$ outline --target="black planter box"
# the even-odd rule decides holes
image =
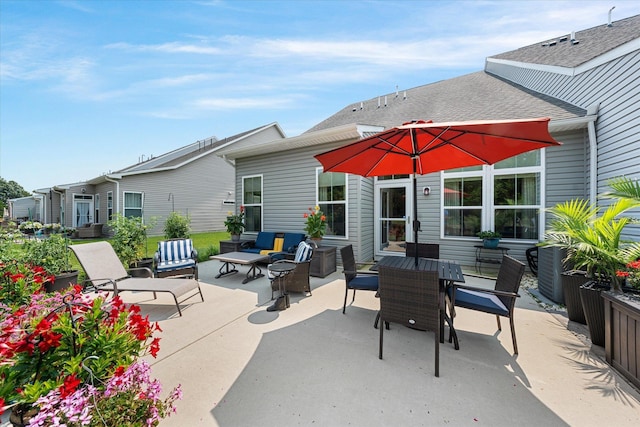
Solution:
[[[604,303],[601,293],[610,289],[609,285],[603,285],[592,281],[585,284],[580,287],[580,295],[587,324],[590,333],[590,337],[593,344],[603,347],[605,346],[605,326]]]
[[[606,359],[616,370],[633,384],[640,389],[640,295],[633,296],[609,292],[603,292],[602,296],[604,304],[605,324],[605,351]]]
[[[579,290],[582,285],[590,281],[590,279],[586,277],[586,273],[577,271],[568,271],[562,273],[561,278],[562,287],[564,302],[567,309],[567,313],[569,320],[582,324],[587,324],[585,317]]]

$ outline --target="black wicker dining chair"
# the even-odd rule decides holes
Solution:
[[[415,257],[416,253],[416,249],[418,252],[418,257],[424,258],[439,259],[439,244],[433,243],[420,243],[406,242],[406,247],[405,251],[406,257]]]
[[[450,301],[452,323],[455,316],[455,307],[460,307],[496,315],[498,328],[501,332],[500,317],[509,317],[514,354],[518,354],[518,350],[514,324],[514,312],[516,299],[520,296],[518,292],[525,268],[525,264],[505,254],[502,259],[494,289],[478,288],[455,283],[447,290]]]
[[[345,313],[348,293],[351,288],[353,291],[352,303],[354,302],[356,290],[378,291],[378,274],[374,271],[361,271],[357,269],[352,245],[348,245],[340,249],[345,279],[345,294],[343,308],[343,314]]]
[[[383,353],[383,340],[384,328],[381,324],[394,323],[401,324],[414,329],[434,332],[435,338],[434,342],[435,350],[435,376],[439,378],[439,352],[441,311],[439,293],[439,279],[438,272],[434,271],[408,270],[389,267],[379,267],[380,325],[379,358],[382,359]]]

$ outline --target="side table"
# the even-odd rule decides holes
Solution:
[[[501,264],[503,255],[508,255],[510,248],[501,246],[494,248],[487,248],[482,245],[476,245],[475,270],[481,273],[481,264]]]
[[[286,285],[283,278],[296,268],[296,264],[291,262],[281,261],[270,265],[269,270],[276,278],[273,280],[278,280],[279,290],[280,295],[278,296],[273,304],[267,308],[267,311],[275,311],[284,310],[289,307],[289,296],[286,290]]]
[[[332,246],[321,246],[313,250],[310,266],[310,276],[323,278],[336,271],[336,247]]]
[[[241,240],[237,241],[227,240],[223,240],[225,241],[220,241],[220,254],[232,252],[239,252],[241,248],[241,244],[250,240]]]

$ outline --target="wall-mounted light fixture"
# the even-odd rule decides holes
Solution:
[[[423,187],[423,195],[425,196],[429,196],[431,191],[430,187]]]

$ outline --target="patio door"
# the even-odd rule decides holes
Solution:
[[[93,214],[94,204],[92,195],[74,195],[73,210],[73,227],[80,227],[93,222]]]
[[[374,234],[375,242],[375,256],[381,256],[388,255],[393,253],[400,254],[404,254],[406,241],[412,241],[413,234],[411,225],[412,199],[412,186],[410,182],[406,180],[400,180],[396,181],[378,181],[376,185],[376,195],[374,203],[375,207],[375,216],[376,226]]]

